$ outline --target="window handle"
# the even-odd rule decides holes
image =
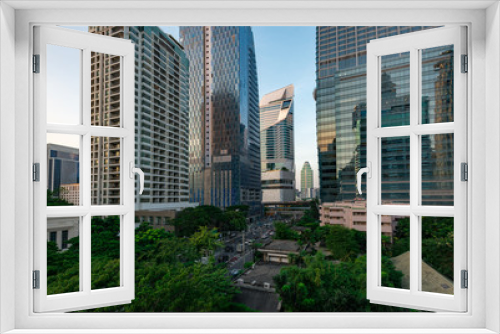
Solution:
[[[140,187],[139,194],[142,194],[144,189],[144,182],[145,176],[143,171],[139,168],[134,167],[134,162],[130,162],[129,167],[130,174],[130,178],[133,179],[135,178],[135,174],[137,174],[139,175]]]
[[[367,174],[367,178],[371,178],[371,162],[367,162],[367,167],[359,169],[359,170],[357,173],[357,189],[360,195],[361,193],[362,195],[361,184],[362,174],[365,173]]]

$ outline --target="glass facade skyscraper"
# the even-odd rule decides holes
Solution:
[[[331,202],[360,199],[365,199],[365,193],[361,196],[356,194],[356,172],[366,165],[366,45],[372,39],[380,38],[422,30],[432,27],[340,27],[317,27],[316,32],[317,45],[316,72],[317,84],[315,92],[316,106],[320,196],[322,202]],[[422,123],[451,121],[453,94],[451,85],[453,74],[450,61],[454,58],[450,46],[422,51]],[[450,205],[452,197],[453,161],[453,140],[448,135],[422,136],[422,180],[423,204]],[[393,126],[407,124],[409,120],[409,55],[405,53],[382,57],[381,93],[382,97],[382,126]],[[399,137],[385,140],[382,144],[382,202],[405,203],[409,201],[409,138]]]
[[[295,180],[294,145],[294,122],[293,118],[294,110],[294,85],[289,85],[264,95],[260,102],[260,128],[262,183],[263,202],[274,202],[291,201],[295,200]]]
[[[190,200],[201,204],[212,205],[224,208],[231,205],[244,204],[249,205],[254,212],[260,209],[261,195],[258,85],[254,42],[251,27],[201,27],[180,27],[180,39],[190,63],[189,97],[190,161]]]

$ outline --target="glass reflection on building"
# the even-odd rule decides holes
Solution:
[[[432,27],[317,27],[317,84],[315,93],[316,103],[318,158],[319,165],[320,195],[322,202],[330,202],[365,199],[366,194],[360,195],[356,194],[356,172],[366,165],[366,44],[372,39],[386,37],[416,31]],[[422,51],[422,73],[421,122],[424,124],[436,122],[453,122],[453,48],[448,46]],[[421,201],[423,205],[453,205],[453,134],[438,135],[421,137],[422,163],[422,196]],[[382,101],[381,122],[383,127],[409,125],[409,53],[403,53],[382,57],[381,96]],[[382,202],[395,204],[409,202],[409,138],[400,137],[387,140],[382,146]]]
[[[201,204],[214,205],[223,208],[232,205],[243,204],[250,205],[253,210],[259,210],[261,197],[260,171],[259,107],[257,74],[253,34],[250,27],[228,27],[180,27],[180,38],[190,62],[190,98],[189,102],[190,122],[190,200]]]

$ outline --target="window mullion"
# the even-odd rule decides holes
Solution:
[[[419,171],[420,173],[418,151],[419,153],[419,138],[414,129],[418,126],[419,98],[419,78],[418,55],[418,50],[413,47],[410,51],[410,126],[411,130],[410,137],[410,206],[411,210],[410,219],[410,289],[411,293],[416,293],[419,288],[419,275],[420,271],[419,250],[419,218],[413,211],[418,204],[419,192]]]

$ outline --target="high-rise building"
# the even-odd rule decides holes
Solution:
[[[60,193],[60,188],[65,184],[79,184],[79,150],[78,148],[50,143],[47,146],[47,167],[48,179],[47,189],[51,191],[55,197],[59,197]]]
[[[356,191],[356,172],[366,165],[366,45],[371,40],[426,29],[432,27],[343,27],[316,27],[317,48],[316,67],[317,84],[315,92],[316,108],[320,195],[322,202],[350,201],[364,199],[366,195],[359,196]],[[422,65],[423,80],[422,111],[422,122],[441,122],[440,115],[448,119],[452,114],[451,107],[452,95],[449,77],[452,72],[449,63],[453,53],[448,47],[424,50]],[[422,152],[423,202],[429,204],[450,205],[452,196],[452,166],[449,158],[453,151],[450,145],[452,138],[443,138],[436,135],[422,137]],[[395,126],[409,124],[409,53],[404,53],[382,57],[381,95],[382,99],[382,118],[383,126]],[[409,138],[403,137],[383,139],[381,160],[382,166],[382,202],[409,202]],[[391,182],[386,181],[390,176]]]
[[[313,198],[313,191],[314,187],[313,180],[313,171],[308,161],[305,161],[301,170],[301,193],[300,195],[301,199],[308,199]]]
[[[135,45],[135,164],[145,172],[145,185],[143,194],[136,197],[136,214],[145,215],[150,211],[179,210],[189,205],[189,158],[188,147],[189,139],[188,124],[189,64],[182,46],[171,36],[165,33],[159,27],[107,26],[90,26],[88,32],[131,40]],[[91,125],[112,126],[120,127],[120,57],[112,55],[93,52],[91,62],[92,69],[91,82]],[[120,139],[93,137],[91,141],[92,155],[92,204],[114,204],[120,201]]]
[[[232,205],[243,204],[249,205],[254,214],[260,210],[261,196],[259,114],[258,86],[254,42],[251,27],[235,26],[199,27],[180,27],[180,39],[190,63],[189,72],[189,116],[190,142],[189,146],[190,162],[190,200],[201,204],[212,205],[224,208]]]
[[[260,102],[260,132],[262,183],[262,202],[272,202],[295,201],[295,174],[294,151],[294,126],[293,122],[294,106],[294,85],[289,85],[265,95]]]

